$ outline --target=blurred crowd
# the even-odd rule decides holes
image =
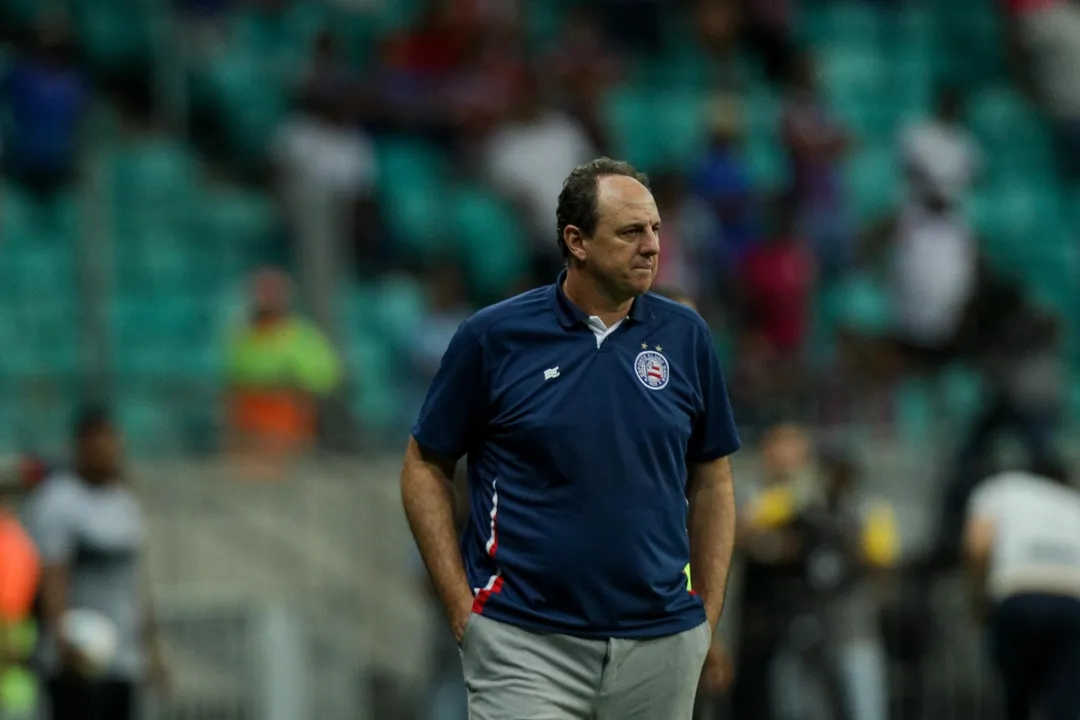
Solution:
[[[264,474],[350,430],[361,435],[368,419],[342,399],[345,386],[364,374],[311,305],[321,288],[303,282],[310,253],[331,253],[340,295],[394,278],[410,278],[423,292],[417,327],[397,327],[390,427],[401,438],[456,326],[478,306],[554,279],[561,263],[555,236],[555,205],[563,179],[574,166],[600,155],[620,156],[630,146],[604,100],[691,45],[698,50],[693,69],[707,78],[692,107],[705,139],[686,160],[660,149],[648,170],[664,225],[663,258],[655,283],[686,297],[712,325],[745,441],[759,445],[764,461],[759,477],[746,478],[741,548],[747,564],[733,700],[738,718],[794,717],[772,705],[771,673],[794,656],[835,718],[884,719],[888,691],[875,582],[900,560],[897,533],[890,507],[861,495],[851,447],[833,447],[820,438],[857,425],[879,438],[900,439],[903,391],[914,380],[930,388],[929,426],[949,420],[944,377],[961,366],[980,383],[943,484],[939,536],[929,564],[949,568],[959,563],[969,496],[996,467],[995,440],[1009,433],[1021,443],[1032,468],[1061,464],[1056,442],[1069,397],[1070,318],[989,253],[969,210],[994,160],[969,126],[968,98],[981,88],[946,76],[930,78],[931,102],[891,131],[890,163],[900,181],[899,192],[869,214],[856,207],[846,166],[864,150],[857,128],[834,105],[818,61],[829,49],[808,45],[798,19],[830,5],[867,6],[882,14],[917,8],[932,16],[946,3],[872,0],[595,0],[576,2],[473,0],[294,2],[290,0],[175,0],[169,34],[179,71],[170,76],[167,58],[142,67],[123,55],[100,60],[101,33],[84,39],[78,13],[34,6],[21,23],[0,21],[0,38],[9,50],[0,81],[0,163],[8,180],[44,209],[78,184],[102,106],[125,138],[177,137],[199,158],[201,181],[251,188],[273,199],[280,217],[236,275],[246,289],[245,312],[220,350],[225,391],[221,446]],[[1080,159],[1080,11],[1071,0],[976,0],[995,14],[1009,84],[1025,96],[1053,140],[1053,183],[1068,198]],[[768,135],[782,166],[775,179],[763,180],[747,150],[748,131]],[[264,83],[229,85],[235,47],[255,54]],[[462,717],[452,682],[433,691],[432,718]],[[404,139],[426,149],[417,173],[401,173],[402,158],[383,151]],[[751,90],[777,100],[768,128],[748,107]],[[330,235],[309,232],[313,206],[334,217]],[[441,216],[446,189],[482,189]],[[640,125],[664,110],[661,99],[634,109]],[[715,671],[708,689],[726,693],[731,673]],[[532,42],[542,5],[550,42]],[[272,87],[285,87],[285,107],[273,109]],[[0,5],[8,20],[20,15],[13,0]],[[509,212],[487,212],[488,197]],[[302,247],[315,239],[333,248]]]

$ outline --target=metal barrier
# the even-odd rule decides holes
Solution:
[[[400,464],[394,457],[383,460],[332,459],[295,468],[283,482],[266,485],[238,483],[227,464],[215,462],[170,462],[139,466],[136,475],[147,508],[151,530],[151,569],[159,596],[165,601],[163,617],[168,645],[176,655],[178,692],[149,720],[191,718],[291,718],[406,720],[421,698],[433,633],[445,631],[423,598],[396,482]],[[968,614],[961,577],[929,578],[897,577],[885,593],[886,606],[904,605],[927,620],[926,647],[906,661],[903,647],[912,643],[910,624],[884,622],[884,643],[891,651],[889,687],[893,720],[997,718],[997,691],[978,632]],[[865,450],[874,463],[867,483],[896,504],[907,548],[916,555],[927,545],[938,475],[934,456],[867,446]],[[376,710],[369,691],[376,677],[385,678],[402,690],[395,710]],[[738,580],[735,576],[723,631],[737,643]],[[757,470],[752,452],[737,460],[736,477],[747,483]],[[301,715],[272,715],[273,708],[291,707]]]

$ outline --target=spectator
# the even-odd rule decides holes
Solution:
[[[558,85],[560,93],[560,103],[582,124],[598,152],[605,153],[609,147],[606,128],[600,114],[600,101],[620,74],[619,62],[592,13],[588,8],[573,5],[567,11],[556,47],[543,58],[542,66],[549,70]]]
[[[1023,87],[1030,87],[1055,124],[1062,151],[1064,169],[1074,178],[1080,168],[1080,9],[1070,0],[1002,0],[1009,43]]]
[[[704,48],[719,62],[729,60],[739,30],[740,10],[738,0],[696,0],[693,7],[694,18],[698,36]]]
[[[663,219],[662,238],[664,258],[658,265],[655,282],[661,285],[680,288],[689,298],[699,298],[702,279],[709,283],[713,279],[707,271],[703,272],[701,266],[702,251],[708,226],[702,217],[704,213],[699,212],[694,198],[687,193],[685,180],[678,172],[659,172],[650,182],[660,215]]]
[[[974,292],[977,275],[977,242],[961,208],[955,200],[940,192],[932,192],[907,200],[900,212],[885,229],[885,236],[892,238],[891,287],[895,312],[896,347],[902,370],[933,373],[955,358],[957,337],[969,302]]]
[[[787,417],[805,417],[808,407],[810,385],[808,381],[805,346],[812,310],[811,302],[816,279],[816,261],[803,240],[797,234],[793,205],[786,199],[778,202],[774,228],[766,242],[748,251],[739,274],[741,294],[743,330],[746,340],[747,359],[739,358],[741,371],[758,379],[758,383],[748,383],[748,388],[757,387],[761,394],[739,400],[748,404],[760,404]]]
[[[741,272],[745,318],[752,330],[762,335],[777,354],[783,357],[798,358],[803,352],[812,312],[811,303],[816,280],[816,262],[807,244],[799,235],[794,206],[790,200],[785,198],[777,202],[773,215],[775,224],[766,242],[749,250],[744,260]]]
[[[855,462],[843,452],[830,451],[822,454],[821,465],[823,492],[819,502],[813,503],[802,512],[798,523],[803,537],[802,549],[811,600],[809,607],[820,621],[824,631],[823,656],[826,662],[838,663],[844,698],[842,703],[848,710],[847,717],[860,720],[885,720],[888,714],[887,671],[878,621],[880,606],[875,575],[895,564],[899,553],[899,538],[894,513],[889,503],[869,496],[861,485],[860,471]]]
[[[707,203],[711,209],[718,231],[717,244],[715,248],[716,258],[705,265],[725,274],[733,273],[741,264],[743,257],[758,237],[755,225],[753,185],[749,170],[741,153],[742,122],[740,105],[733,96],[717,95],[711,99],[708,114],[710,129],[710,142],[700,164],[695,171],[692,182],[695,194]]]
[[[964,98],[956,88],[947,87],[939,88],[934,116],[904,127],[899,137],[899,157],[907,177],[909,195],[915,197],[930,193],[940,194],[957,202],[963,202],[979,174],[982,164],[981,151],[975,139],[963,125]]]
[[[1080,716],[1080,628],[1080,493],[1070,486],[1067,471],[1057,465],[1038,469],[1033,473],[1003,473],[985,481],[970,501],[964,533],[965,560],[973,581],[972,588],[976,615],[990,627],[994,659],[1004,682],[1006,720],[1024,720],[1036,716],[1065,720]]]
[[[377,266],[388,258],[390,249],[379,245],[381,225],[374,198],[378,169],[373,142],[355,123],[351,77],[345,69],[333,36],[324,32],[317,41],[315,58],[300,91],[297,111],[278,130],[273,152],[279,190],[285,206],[288,221],[299,241],[309,241],[316,234],[308,231],[313,214],[323,212],[325,207],[338,208],[339,236],[350,238],[359,268]]]
[[[595,0],[594,4],[600,8],[608,36],[626,52],[657,54],[663,50],[665,41],[663,20],[667,7],[663,0]]]
[[[442,92],[449,80],[465,66],[471,49],[481,44],[483,29],[478,17],[468,10],[467,4],[451,0],[427,0],[420,22],[406,31],[388,39],[382,46],[380,69],[380,95],[388,110],[388,118],[391,126],[429,133],[438,139],[448,139],[447,132],[452,130],[447,120],[448,112]]]
[[[73,470],[54,473],[37,492],[28,509],[28,524],[44,564],[42,583],[43,630],[40,647],[40,662],[47,678],[52,720],[74,720],[92,717],[104,720],[134,719],[137,685],[148,672],[151,680],[163,683],[165,670],[142,562],[145,539],[145,524],[138,502],[124,478],[120,434],[106,414],[97,408],[82,412],[76,422]],[[74,609],[98,612],[113,623],[120,639],[116,654],[103,676],[86,675],[86,658],[59,633],[66,613]]]
[[[4,141],[6,169],[15,180],[41,198],[46,199],[70,186],[76,178],[81,126],[88,108],[89,88],[73,64],[74,44],[66,18],[46,15],[38,25],[32,52],[20,59],[0,81],[0,97],[10,116],[9,133]]]
[[[486,16],[477,42],[468,48],[461,66],[449,76],[441,90],[442,103],[445,108],[457,141],[453,148],[460,155],[471,157],[474,146],[510,114],[519,98],[520,89],[527,82],[523,48],[522,26],[513,17]]]
[[[791,26],[792,10],[790,0],[742,0],[742,30],[745,41],[761,58],[766,78],[771,82],[779,84],[787,77],[796,56],[796,48]]]
[[[229,389],[229,446],[244,458],[272,463],[273,467],[256,469],[276,470],[278,461],[294,456],[310,447],[315,439],[319,403],[337,388],[342,374],[339,358],[324,333],[292,312],[292,281],[277,270],[262,270],[253,278],[251,316],[244,326],[237,329],[228,346],[227,381]]]
[[[849,151],[852,141],[847,131],[827,107],[818,87],[813,57],[804,51],[792,63],[786,102],[782,120],[782,137],[788,153],[800,225],[813,246],[825,274],[831,277],[847,268],[850,260],[851,240],[840,180],[839,164]]]
[[[553,277],[563,262],[556,243],[552,239],[553,230],[550,219],[554,216],[563,181],[571,169],[590,160],[595,153],[587,134],[578,121],[551,106],[542,87],[539,73],[530,73],[520,90],[520,97],[507,124],[494,132],[488,139],[483,150],[483,165],[487,179],[495,187],[507,193],[520,204],[534,243],[533,253],[539,277]]]
[[[818,489],[814,481],[812,445],[805,431],[794,425],[778,425],[768,430],[761,442],[762,475],[758,483],[743,490],[739,513],[737,547],[744,557],[739,642],[735,680],[732,692],[732,717],[772,720],[780,717],[773,677],[775,662],[781,653],[795,606],[796,593],[801,591],[797,536],[791,525],[799,510],[810,502]]]

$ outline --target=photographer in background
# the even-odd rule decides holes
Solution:
[[[888,713],[887,667],[879,620],[881,604],[876,581],[881,571],[892,566],[899,556],[899,538],[893,511],[888,502],[868,497],[860,486],[859,467],[845,452],[823,452],[818,465],[822,493],[796,516],[792,524],[800,540],[800,560],[803,572],[805,605],[792,627],[792,649],[808,669],[827,669],[821,678],[832,697],[835,715],[853,720],[886,720]]]
[[[976,615],[987,623],[993,641],[994,657],[1004,683],[1008,720],[1027,720],[1038,710],[1044,720],[1074,720],[1080,716],[1080,576],[1080,492],[1070,486],[1067,472],[1061,465],[1036,465],[1034,473],[1006,472],[984,481],[971,497],[964,530],[964,556],[971,579]]]
[[[899,555],[899,541],[892,509],[887,503],[871,500],[861,491],[856,464],[842,453],[827,453],[818,458],[806,430],[790,424],[773,427],[763,440],[764,483],[741,508],[739,546],[745,556],[742,632],[733,700],[734,716],[765,719],[794,717],[819,700],[827,706],[827,717],[843,720],[883,720],[887,715],[887,689],[884,654],[879,629],[879,602],[874,585],[877,572],[892,565]]]

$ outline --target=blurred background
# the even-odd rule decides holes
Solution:
[[[807,672],[830,637],[860,640],[837,671],[884,697],[891,718],[997,718],[1001,699],[956,566],[955,542],[969,491],[993,469],[1074,456],[1077,382],[1080,113],[1080,16],[1067,0],[19,0],[0,0],[0,451],[63,465],[75,408],[94,401],[114,409],[147,516],[149,565],[175,686],[147,704],[147,717],[278,720],[461,718],[460,666],[413,549],[398,502],[399,456],[429,381],[456,326],[476,308],[554,279],[559,267],[554,211],[562,180],[573,166],[605,153],[648,171],[665,226],[659,284],[689,295],[713,328],[745,439],[735,472],[747,518],[777,517],[770,490],[804,483],[859,496],[876,570],[870,577],[758,572],[770,563],[746,544],[747,574],[736,573],[723,629],[740,682],[765,687],[795,666],[782,694],[797,698],[776,717],[832,719],[829,673]],[[883,681],[858,680],[859,668],[881,661]],[[777,609],[759,599],[780,594],[799,600]],[[730,717],[724,697],[702,717]]]

